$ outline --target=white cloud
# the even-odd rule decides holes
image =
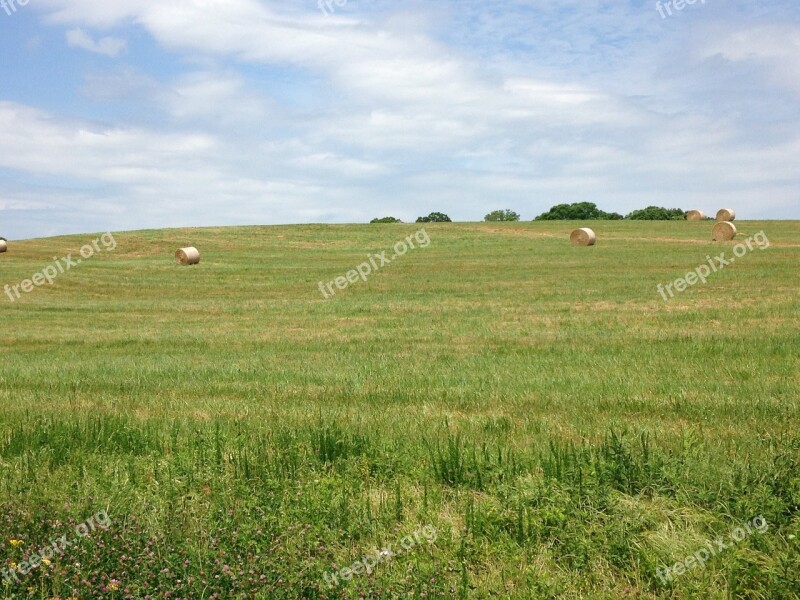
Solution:
[[[0,102],[0,152],[6,155],[0,159],[0,165],[26,172],[50,175],[58,175],[117,183],[133,183],[145,173],[150,177],[163,176],[169,169],[198,156],[212,156],[215,144],[213,138],[203,134],[168,134],[123,127],[104,128],[98,124],[82,121],[62,121],[45,112],[8,102]]]
[[[785,87],[800,95],[800,26],[784,25],[772,25],[770,26],[757,26],[720,33],[705,44],[703,55],[707,58],[718,56],[736,63],[753,63],[767,70],[773,84]]]
[[[53,208],[53,205],[48,203],[43,202],[20,200],[13,200],[0,198],[0,211],[23,211],[46,210]]]
[[[91,52],[111,57],[115,57],[127,49],[127,44],[125,40],[112,37],[105,37],[94,41],[83,29],[73,29],[66,32],[66,36],[67,42],[70,47],[82,48]]]
[[[390,13],[354,6],[325,18],[311,1],[306,5],[250,0],[41,0],[50,25],[70,29],[71,45],[114,56],[126,49],[122,39],[92,39],[85,31],[148,33],[152,65],[138,55],[112,72],[84,72],[83,91],[106,120],[80,120],[17,103],[0,103],[0,166],[34,177],[64,178],[63,189],[47,190],[63,204],[91,202],[110,220],[127,219],[125,227],[225,223],[365,220],[386,213],[407,219],[443,209],[457,218],[479,218],[491,209],[510,207],[530,218],[557,202],[589,200],[621,212],[649,204],[714,209],[715,204],[736,202],[743,216],[800,216],[800,125],[792,108],[800,79],[797,30],[788,25],[731,25],[710,6],[664,23],[655,10],[602,0],[557,3],[487,0],[454,4],[384,3]],[[753,64],[771,77],[756,91],[745,70]],[[770,103],[788,103],[781,116],[772,116]],[[158,70],[156,60],[163,60],[170,68]]]

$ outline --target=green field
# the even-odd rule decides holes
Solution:
[[[710,243],[710,223],[605,222],[592,224],[601,239],[594,248],[572,248],[567,237],[580,223],[426,224],[431,245],[414,250],[327,300],[317,289],[422,228],[418,225],[297,226],[146,231],[113,234],[118,247],[95,256],[13,302],[0,294],[0,568],[8,568],[104,509],[112,522],[26,575],[0,580],[3,598],[683,598],[800,598],[800,335],[800,222],[738,222],[740,241],[763,230],[771,242],[666,302],[656,291],[724,251],[730,256],[735,243]],[[0,257],[0,286],[17,284],[99,236],[87,235],[12,242]],[[436,532],[374,568],[329,586],[330,575],[366,555],[424,529]],[[698,553],[722,536],[728,542],[705,561],[665,578],[656,572]],[[197,245],[204,257],[197,267],[177,267],[171,255],[183,245]]]

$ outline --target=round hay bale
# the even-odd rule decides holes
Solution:
[[[714,227],[712,239],[716,242],[733,240],[737,234],[737,229],[733,223],[725,221],[717,223]]]
[[[586,247],[595,245],[597,238],[595,232],[588,228],[580,228],[573,231],[570,237],[571,244],[574,246],[581,246]]]
[[[688,221],[700,221],[705,220],[706,216],[704,212],[699,210],[691,210],[687,212],[687,217],[686,217]]]
[[[730,222],[734,221],[736,217],[736,212],[732,209],[720,209],[717,213],[716,217],[717,221],[724,222]]]
[[[176,262],[181,265],[195,265],[200,263],[200,252],[194,247],[185,247],[177,250],[175,254]]]
[[[5,240],[1,239],[0,240],[0,253],[3,253],[7,252],[7,243]]]

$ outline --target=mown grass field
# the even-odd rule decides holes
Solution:
[[[6,569],[103,508],[113,523],[17,581],[0,580],[2,598],[72,598],[799,598],[800,585],[800,440],[798,411],[800,384],[800,222],[741,222],[739,240],[763,230],[771,242],[666,303],[656,290],[734,245],[709,243],[711,223],[594,223],[601,240],[594,248],[571,248],[566,239],[577,223],[464,224],[424,225],[431,241],[326,301],[317,288],[420,229],[421,225],[302,226],[150,231],[114,234],[117,248],[92,258],[14,303],[0,294],[0,567]],[[14,242],[0,260],[0,285],[17,283],[98,236],[85,235]],[[438,535],[333,588],[324,576],[427,526]],[[686,573],[663,581],[656,570],[683,560],[722,535],[730,546]],[[204,255],[198,267],[177,267],[171,256],[182,245],[196,245]],[[761,515],[770,527],[731,543],[732,531]]]

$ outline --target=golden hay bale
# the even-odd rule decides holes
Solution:
[[[582,246],[586,247],[595,245],[597,238],[595,232],[588,228],[579,228],[572,232],[570,239],[572,246]]]
[[[734,224],[730,222],[725,221],[716,223],[713,229],[713,234],[712,239],[716,242],[733,240],[737,234],[737,230]]]
[[[717,212],[716,217],[717,221],[726,222],[730,222],[734,221],[736,217],[736,212],[732,209],[722,209]]]
[[[181,265],[195,265],[200,263],[200,252],[194,247],[185,247],[177,250],[175,254],[176,262]]]
[[[4,253],[7,252],[7,242],[4,240],[0,239],[0,253]]]
[[[705,213],[699,210],[689,210],[686,217],[688,221],[703,221],[706,217]]]

